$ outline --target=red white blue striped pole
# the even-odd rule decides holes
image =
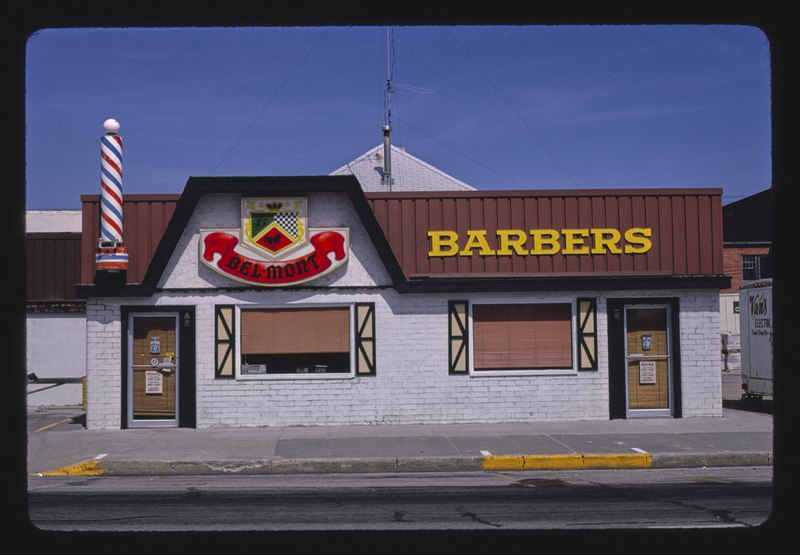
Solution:
[[[104,124],[106,135],[101,138],[101,239],[106,242],[121,243],[123,232],[122,191],[122,139],[117,133],[120,125],[114,120],[107,120]]]
[[[123,204],[122,181],[122,140],[118,133],[120,125],[116,120],[111,119],[104,121],[104,129],[106,133],[101,139],[101,194],[100,235],[98,252],[96,256],[96,270],[124,271],[128,266],[128,260],[127,249],[120,246],[123,241]]]

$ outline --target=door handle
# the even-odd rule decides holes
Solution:
[[[149,365],[130,365],[135,369],[158,370],[163,370],[168,369],[170,372],[178,365],[174,364],[160,364],[155,366]]]

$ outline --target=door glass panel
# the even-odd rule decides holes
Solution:
[[[133,316],[131,364],[132,388],[132,415],[134,420],[174,420],[176,415],[177,360],[176,321],[175,316]]]
[[[670,409],[670,359],[667,308],[658,308],[627,308],[626,313],[626,349],[628,410],[644,409]]]

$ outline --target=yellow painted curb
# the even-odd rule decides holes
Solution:
[[[528,455],[524,456],[525,464],[523,470],[543,470],[574,469],[579,469],[583,467],[583,457],[579,454],[565,454],[563,455]]]
[[[46,472],[36,473],[33,475],[40,476],[95,476],[104,474],[107,471],[101,465],[99,460],[90,460]]]
[[[38,432],[44,431],[51,428],[52,428],[56,426],[73,420],[73,418],[68,418],[61,420],[41,427],[33,431]]]
[[[584,468],[648,468],[652,466],[652,454],[646,453],[624,453],[620,454],[588,454],[584,455]]]
[[[484,456],[482,463],[483,470],[522,470],[524,466],[524,460],[523,456],[517,456],[502,455],[498,456]]]
[[[483,470],[551,470],[574,469],[631,468],[650,468],[652,464],[652,455],[648,453],[617,453],[613,454],[564,454],[542,455],[492,455],[483,457],[482,466]]]

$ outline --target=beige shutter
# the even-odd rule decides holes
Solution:
[[[234,366],[235,326],[235,310],[233,305],[217,305],[215,308],[215,378],[234,378]]]
[[[578,348],[579,370],[598,370],[597,322],[597,302],[596,298],[578,298]]]
[[[450,301],[448,304],[449,354],[449,373],[455,375],[463,375],[468,374],[468,338],[467,315],[468,305],[466,301]]]
[[[375,307],[374,303],[355,303],[355,332],[356,354],[356,375],[376,375],[376,356],[375,333],[376,326],[375,317]]]

